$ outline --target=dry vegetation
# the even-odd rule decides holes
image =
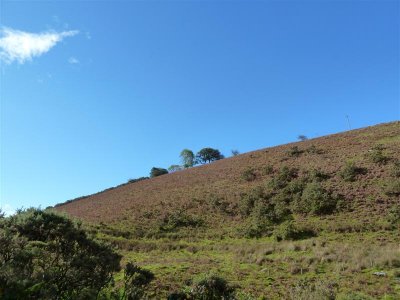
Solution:
[[[213,270],[255,297],[298,299],[367,299],[371,298],[400,299],[400,168],[400,122],[385,124],[247,153],[218,161],[214,163],[128,184],[58,206],[58,210],[86,221],[93,233],[117,246],[126,259],[133,259],[154,272],[156,276],[152,294],[158,297],[180,289],[197,274]],[[382,270],[385,276],[373,275]]]

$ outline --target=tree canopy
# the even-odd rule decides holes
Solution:
[[[186,168],[193,167],[195,163],[195,157],[194,152],[188,149],[184,149],[180,154],[181,159],[182,163],[182,165]]]
[[[218,160],[225,158],[224,157],[220,152],[218,149],[208,148],[203,148],[197,153],[196,158],[196,162],[200,164],[210,163],[210,162]]]
[[[100,243],[89,237],[79,225],[64,217],[56,214],[35,209],[30,209],[7,218],[0,217],[0,299],[95,299],[102,289],[110,283],[114,272],[120,270],[120,264],[121,256],[113,251],[109,246]]]
[[[161,168],[153,167],[150,172],[150,177],[153,178],[161,175],[168,174],[168,170],[163,168]]]

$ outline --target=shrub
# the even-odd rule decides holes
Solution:
[[[299,149],[299,147],[298,146],[294,146],[292,147],[291,147],[287,153],[289,156],[293,157],[297,157],[301,155],[304,151]]]
[[[369,156],[372,162],[379,164],[385,164],[388,162],[389,158],[383,154],[384,146],[380,144],[378,145],[377,145],[370,150],[369,151]]]
[[[280,170],[278,174],[269,182],[269,187],[275,190],[278,190],[283,188],[286,187],[288,183],[292,180],[297,177],[297,169],[285,166],[280,169]]]
[[[344,181],[351,182],[355,181],[358,174],[360,174],[364,173],[364,169],[357,167],[354,162],[350,161],[346,163],[346,164],[342,169],[339,174],[340,176]]]
[[[319,149],[314,145],[312,145],[304,151],[308,152],[306,153],[313,154],[322,154],[323,152],[323,150]]]
[[[400,194],[400,179],[396,179],[387,183],[384,190],[386,195],[391,196],[399,196]]]
[[[168,170],[167,170],[163,168],[161,168],[153,167],[150,172],[150,177],[153,178],[161,175],[168,174]]]
[[[179,210],[168,214],[163,218],[159,227],[160,230],[166,232],[170,232],[183,227],[190,227],[195,228],[204,225],[204,221],[201,218],[189,215],[185,212],[181,210]]]
[[[275,229],[274,234],[275,237],[277,241],[286,240],[295,240],[298,235],[298,231],[295,227],[294,223],[291,219],[290,221],[286,221],[281,224]]]
[[[129,262],[126,266],[124,270],[124,288],[123,293],[120,299],[135,300],[139,300],[144,299],[146,288],[150,282],[154,279],[154,274],[150,271],[142,268],[138,266],[131,262]]]
[[[330,176],[319,169],[312,169],[312,170],[308,172],[309,180],[314,181],[321,182],[326,180],[330,178]]]
[[[273,174],[274,170],[272,165],[266,165],[263,169],[263,173],[264,175],[268,175]]]
[[[121,256],[113,251],[110,247],[102,244],[89,237],[79,225],[64,217],[56,214],[35,209],[30,209],[25,211],[20,211],[14,216],[0,219],[0,298],[5,299],[94,299],[111,283],[114,271],[119,271]]]
[[[316,182],[311,183],[307,184],[302,194],[301,198],[293,202],[293,210],[296,212],[305,214],[310,213],[314,215],[319,215],[332,213],[336,208],[337,202],[337,198],[329,194],[320,184]]]
[[[235,289],[233,286],[229,285],[227,281],[223,278],[217,275],[213,274],[207,274],[199,277],[200,278],[195,279],[193,284],[190,290],[190,298],[194,300],[210,300],[233,299],[234,297]]]
[[[243,179],[250,182],[250,181],[254,181],[255,180],[257,176],[254,169],[249,167],[250,168],[248,168],[243,172],[241,176],[242,178]]]
[[[253,209],[255,204],[259,199],[263,199],[265,196],[264,189],[260,186],[258,186],[254,188],[248,193],[241,194],[241,197],[239,201],[239,209],[242,215],[247,216],[251,213]]]

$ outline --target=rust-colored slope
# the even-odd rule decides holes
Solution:
[[[361,212],[372,212],[377,215],[394,199],[383,199],[377,207],[366,204],[367,197],[382,197],[382,191],[378,186],[382,180],[390,178],[389,167],[374,163],[367,159],[368,151],[377,144],[383,144],[387,155],[393,159],[400,158],[400,122],[393,122],[314,139],[260,150],[221,160],[208,165],[200,166],[151,179],[125,185],[56,207],[56,209],[90,222],[116,222],[120,220],[134,220],[149,212],[161,214],[169,210],[183,207],[203,215],[208,213],[207,207],[202,205],[204,199],[214,194],[232,203],[236,203],[240,193],[269,179],[273,175],[263,175],[263,169],[267,165],[272,165],[275,171],[284,165],[293,166],[304,172],[316,167],[331,175],[326,184],[333,190],[342,194],[349,201],[357,201]],[[369,171],[355,183],[349,184],[343,182],[337,174],[346,161],[351,159]],[[297,146],[302,150],[309,149],[312,145],[321,150],[320,154],[306,152],[298,157],[292,157],[287,153],[291,147]],[[240,177],[248,167],[254,168],[257,174],[257,179],[248,183]],[[232,219],[236,216],[227,216]]]

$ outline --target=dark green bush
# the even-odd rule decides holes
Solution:
[[[257,177],[257,175],[254,169],[249,167],[250,168],[248,168],[242,173],[241,178],[246,181],[254,181]]]
[[[113,273],[119,270],[121,256],[113,251],[110,247],[102,244],[89,237],[79,225],[64,217],[56,214],[35,209],[31,209],[24,211],[20,211],[14,216],[0,219],[0,299],[95,299],[112,281]]]
[[[277,227],[274,232],[274,235],[277,241],[286,240],[295,240],[299,233],[295,226],[293,221],[289,220],[284,222]]]
[[[150,177],[153,178],[161,175],[168,174],[168,170],[163,168],[161,168],[153,167],[150,172]]]
[[[190,290],[190,299],[197,300],[213,300],[230,299],[234,299],[235,288],[233,286],[229,285],[227,281],[223,278],[217,275],[213,274],[205,274],[194,280],[193,284]]]
[[[340,176],[344,181],[351,182],[355,181],[357,177],[357,175],[365,173],[365,169],[361,168],[356,166],[354,162],[350,161],[348,161],[344,167],[343,167],[339,173]]]
[[[297,177],[297,169],[285,166],[280,169],[280,170],[278,174],[269,182],[269,187],[273,189],[274,190],[278,190],[283,188],[292,180]]]
[[[297,213],[305,214],[309,213],[315,215],[330,214],[335,210],[338,201],[337,197],[334,197],[328,192],[317,182],[311,182],[313,183],[308,183],[303,191],[301,198],[293,202],[292,207],[293,211]]]
[[[186,227],[190,227],[194,228],[203,226],[204,224],[204,220],[199,217],[190,215],[186,213],[186,212],[182,210],[179,210],[174,212],[166,214],[162,220],[161,219],[161,223],[159,227],[160,231],[165,232],[170,232],[180,228]]]
[[[287,154],[292,157],[299,157],[304,151],[299,149],[299,147],[298,146],[294,146],[292,147],[288,150]]]
[[[241,194],[241,196],[239,202],[239,209],[242,215],[244,216],[248,216],[252,211],[254,207],[256,202],[260,199],[264,199],[266,197],[264,189],[260,186],[256,186],[258,187],[253,188],[250,192]]]
[[[124,270],[124,288],[123,293],[120,299],[133,300],[139,300],[144,299],[146,293],[146,289],[149,284],[154,278],[154,274],[150,271],[142,268],[138,266],[131,262],[129,262],[126,266]]]

